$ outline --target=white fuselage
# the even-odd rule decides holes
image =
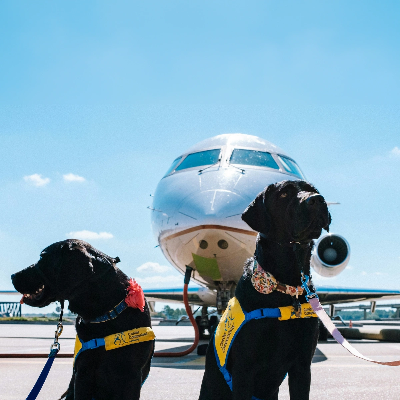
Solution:
[[[242,274],[244,262],[254,254],[257,233],[252,230],[241,219],[241,215],[248,205],[253,201],[257,194],[270,184],[284,180],[305,179],[297,168],[292,174],[286,170],[291,168],[285,162],[293,162],[284,152],[272,144],[254,136],[238,134],[229,134],[218,136],[205,141],[190,149],[176,162],[174,167],[159,183],[154,196],[152,211],[152,221],[153,229],[163,253],[173,266],[184,273],[187,264],[194,269],[193,279],[213,290],[220,282],[237,282]],[[190,159],[184,160],[189,155],[200,160],[205,151],[215,150],[213,154],[217,154],[220,149],[216,164],[212,165],[209,158],[208,164],[191,166]],[[269,153],[269,160],[260,161],[257,157],[265,158],[265,153]],[[267,162],[269,166],[254,165]],[[234,150],[239,150],[232,156]],[[251,161],[252,165],[245,165]]]

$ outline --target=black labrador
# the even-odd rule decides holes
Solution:
[[[75,360],[72,378],[68,390],[61,398],[69,400],[132,400],[139,399],[142,384],[149,374],[151,360],[154,350],[154,337],[147,336],[145,341],[138,343],[130,342],[135,332],[151,331],[151,322],[149,309],[140,286],[115,266],[119,258],[112,258],[99,251],[84,241],[71,239],[51,244],[42,251],[38,262],[11,276],[15,289],[24,294],[21,302],[34,307],[44,307],[55,301],[69,300],[69,310],[78,314],[76,321],[76,332],[81,342],[87,342],[92,340],[126,332],[131,336],[121,335],[112,344],[121,345],[121,339],[128,343],[134,343],[106,351],[104,346],[82,351]]]
[[[293,311],[297,311],[298,303],[306,303],[305,295],[301,293],[301,269],[306,274],[310,275],[310,258],[314,239],[319,237],[323,229],[328,230],[331,219],[326,203],[315,187],[304,181],[285,181],[267,186],[242,214],[242,219],[258,233],[254,257],[246,262],[243,275],[237,285],[235,296],[244,312],[249,312],[259,309],[293,306]],[[232,391],[219,368],[213,337],[207,350],[205,370],[199,400],[248,400],[252,399],[273,400],[278,399],[279,387],[288,374],[291,400],[309,400],[311,376],[311,364],[318,338],[318,318],[300,318],[285,320],[274,318],[264,318],[247,322],[237,334],[229,350],[226,367],[231,377]],[[256,279],[260,275],[265,278],[272,275],[278,283],[275,289],[260,287],[260,281]],[[220,320],[220,325],[225,323],[225,331],[227,321]]]

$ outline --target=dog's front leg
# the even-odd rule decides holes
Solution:
[[[289,371],[289,384],[290,400],[309,400],[309,394],[311,382],[311,370],[309,366],[302,364],[298,361]]]
[[[94,373],[93,366],[89,366],[86,368],[81,366],[78,368],[76,368],[75,374],[74,391],[74,395],[73,400],[92,400],[94,396],[95,391],[94,378]]]
[[[295,353],[299,355],[292,365],[288,372],[288,377],[290,397],[291,400],[309,400],[309,396],[311,381],[311,365],[314,353],[317,345],[318,333],[318,318],[311,318],[304,320],[297,320],[291,321],[298,324],[298,332],[302,332],[302,334],[298,334],[296,343],[297,347]]]
[[[74,400],[74,391],[75,375],[73,371],[69,386],[66,392],[62,395],[61,396],[59,400]]]
[[[254,386],[251,372],[249,375],[249,367],[245,368],[246,363],[239,365],[235,365],[232,372],[232,400],[251,400],[253,396],[254,390]]]

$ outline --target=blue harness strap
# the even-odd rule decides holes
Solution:
[[[243,311],[245,315],[245,323],[249,321],[254,319],[271,318],[277,318],[281,317],[281,312],[279,308],[264,308],[260,309],[257,309],[250,312],[245,312]]]
[[[86,350],[89,350],[104,346],[105,346],[105,339],[103,338],[99,338],[90,340],[86,342],[81,341],[79,337],[77,337],[82,347],[81,348],[74,356],[74,360],[77,358],[80,353]]]

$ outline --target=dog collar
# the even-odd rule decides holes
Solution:
[[[260,293],[265,294],[269,294],[276,291],[294,296],[303,295],[303,289],[300,285],[296,287],[280,283],[271,273],[264,271],[254,258],[253,267],[253,273],[251,279],[254,288]]]
[[[128,307],[134,308],[138,308],[142,313],[144,310],[145,303],[143,290],[140,286],[132,277],[129,281],[129,285],[127,289],[128,294],[122,301],[111,310],[100,316],[92,320],[84,320],[84,323],[100,323],[108,321],[116,318],[120,314]]]
[[[111,310],[101,316],[98,317],[92,320],[84,320],[84,323],[99,323],[108,321],[114,319],[125,310],[128,306],[125,301],[125,299],[124,299],[116,306]]]

